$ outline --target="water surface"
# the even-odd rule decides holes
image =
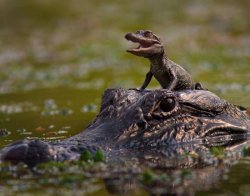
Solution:
[[[0,138],[0,148],[14,141],[25,138],[38,138],[46,140],[56,140],[69,137],[83,130],[93,119],[98,112],[102,93],[107,88],[120,87],[127,88],[140,86],[150,65],[146,60],[128,54],[124,51],[132,45],[123,38],[125,33],[141,29],[150,29],[157,33],[165,44],[169,57],[185,67],[191,74],[195,81],[199,81],[207,88],[221,97],[235,104],[250,108],[250,45],[249,2],[244,0],[239,2],[231,1],[216,1],[202,2],[193,0],[185,1],[139,1],[130,2],[112,1],[106,2],[97,0],[89,1],[52,1],[25,0],[18,2],[11,0],[3,0],[0,4],[0,111],[0,129],[6,134]],[[14,176],[5,181],[0,180],[1,194],[9,193],[25,195],[36,193],[43,194],[45,190],[54,194],[70,195],[74,193],[81,195],[81,187],[90,187],[86,193],[96,195],[109,194],[104,187],[102,177],[79,185],[75,179],[66,187],[59,185],[55,188],[52,183],[38,183],[37,188],[25,186],[29,182],[21,177],[16,181]],[[228,173],[227,178],[199,193],[203,195],[220,194],[239,194],[246,195],[249,191],[249,183],[245,180],[249,178],[249,160],[243,163],[236,164]],[[140,188],[133,190],[133,194],[145,194],[147,189]],[[159,88],[159,84],[154,80],[148,88]]]

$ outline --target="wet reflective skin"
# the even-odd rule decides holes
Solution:
[[[140,1],[127,2],[94,0],[90,1],[29,0],[17,1],[2,0],[0,4],[0,38],[0,149],[18,140],[28,139],[34,141],[38,139],[53,146],[60,140],[64,140],[80,133],[90,124],[99,112],[102,94],[108,88],[121,87],[125,89],[141,87],[149,66],[148,59],[129,54],[124,51],[134,45],[124,39],[125,32],[135,32],[139,29],[152,29],[160,38],[168,57],[183,67],[192,77],[192,82],[199,82],[211,92],[233,104],[246,107],[250,115],[249,52],[249,1],[196,1],[192,0],[182,1]],[[79,149],[72,148],[76,161],[48,162],[45,171],[41,169],[39,164],[33,168],[40,175],[34,174],[24,164],[10,165],[6,162],[0,164],[0,195],[89,195],[109,195],[109,193],[136,195],[161,194],[192,195],[246,195],[250,192],[249,185],[250,172],[249,167],[249,155],[243,153],[249,144],[243,142],[237,154],[237,145],[225,149],[226,155],[222,156],[224,147],[212,148],[208,145],[182,145],[178,149],[176,145],[150,147],[153,151],[135,147],[135,149],[121,145],[122,150],[117,152],[116,148],[106,149],[106,163],[95,163],[92,167],[85,163],[77,160]],[[230,141],[237,142],[237,134],[227,141],[223,130],[220,136],[211,132],[209,144],[230,146]],[[147,89],[161,89],[159,82],[153,77]],[[167,110],[172,109],[162,103],[161,107]],[[194,111],[193,105],[201,105],[193,102],[190,107]],[[222,143],[213,142],[212,136]],[[174,105],[171,99],[165,102]],[[77,146],[73,140],[71,146]],[[210,151],[220,155],[214,156]],[[187,128],[192,129],[192,123]],[[150,136],[148,132],[144,135]]]
[[[250,119],[246,112],[242,107],[238,107],[223,100],[214,94],[206,90],[185,90],[181,91],[157,90],[149,91],[127,90],[119,88],[106,90],[103,96],[100,112],[92,123],[82,132],[65,140],[54,143],[48,143],[37,140],[26,140],[17,142],[10,145],[1,151],[1,159],[7,161],[16,162],[24,162],[32,167],[38,163],[51,161],[78,160],[81,154],[85,150],[95,153],[99,147],[108,155],[117,150],[124,149],[147,149],[164,146],[168,147],[174,145],[182,145],[186,143],[196,143],[203,144],[207,146],[225,146],[235,140],[244,139],[249,134],[250,126]]]

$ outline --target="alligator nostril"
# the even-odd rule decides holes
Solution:
[[[175,107],[175,100],[172,98],[168,98],[164,99],[160,104],[160,108],[165,112],[168,112],[174,109]]]

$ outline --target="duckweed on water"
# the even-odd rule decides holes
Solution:
[[[141,29],[151,29],[161,37],[167,48],[169,56],[175,61],[187,68],[195,81],[202,82],[206,88],[233,103],[247,107],[250,115],[249,54],[249,2],[245,0],[239,1],[173,1],[161,0],[156,2],[147,0],[143,1],[139,0],[129,3],[112,0],[108,2],[99,0],[85,1],[68,1],[30,0],[16,1],[2,0],[0,8],[1,34],[0,62],[0,130],[4,130],[0,142],[2,147],[13,141],[25,138],[45,138],[49,140],[61,139],[78,133],[83,130],[94,117],[100,102],[101,95],[106,88],[121,86],[127,88],[140,86],[148,69],[148,63],[143,59],[135,58],[125,53],[128,44],[123,37],[126,32]],[[96,172],[102,170],[103,162],[97,163],[92,156],[76,163],[62,163],[67,166],[55,163],[51,163],[54,172],[54,176],[49,172],[37,177],[29,174],[25,167],[18,172],[17,167],[9,168],[9,175],[4,175],[7,165],[0,173],[0,195],[20,194],[25,195],[36,195],[31,188],[39,190],[37,195],[79,195],[96,192],[103,184],[98,181],[98,186],[86,176],[95,178]],[[238,178],[230,177],[234,183],[227,182],[224,186],[218,185],[212,194],[249,194],[249,188],[245,188],[240,184],[248,187],[249,172],[245,172],[249,163],[236,169],[234,173],[241,175],[245,174],[245,179],[240,176]],[[159,183],[171,191],[171,187],[166,186],[159,179],[161,175],[151,168],[151,174],[146,172],[144,177],[146,181]],[[171,183],[180,184],[182,174],[189,178],[188,172],[179,170],[171,179]],[[216,156],[224,159],[222,149],[211,149],[211,156]],[[192,161],[200,158],[197,154],[187,152],[183,157]],[[148,88],[159,88],[159,84],[153,80]],[[111,169],[100,174],[102,179],[114,170]],[[249,156],[249,148],[245,148],[244,155]],[[213,159],[208,155],[207,161],[212,165]],[[106,194],[104,186],[98,195]],[[6,130],[12,133],[6,136]],[[126,187],[124,182],[120,187]],[[49,129],[50,124],[55,127]],[[197,171],[192,169],[191,174]],[[133,188],[133,183],[128,185]],[[191,184],[188,188],[193,189]],[[149,186],[148,190],[154,189]],[[239,190],[234,189],[238,186]],[[39,127],[44,129],[35,129]],[[67,129],[62,127],[71,127]]]
[[[197,173],[191,171],[188,169],[180,169],[178,170],[168,171],[168,173],[160,172],[156,172],[149,170],[144,171],[140,176],[139,174],[139,179],[143,185],[151,194],[156,195],[160,195],[163,193],[170,193],[172,192],[178,195],[183,195],[187,194],[183,188],[181,187],[185,181],[188,185],[193,179],[193,178],[196,174]],[[172,189],[173,185],[175,187],[173,191]]]
[[[243,149],[243,155],[246,157],[250,157],[250,146],[246,147]]]
[[[187,188],[195,181],[197,176],[201,176],[207,174],[201,169],[196,170],[185,168],[178,164],[179,168],[167,170],[166,171],[152,167],[142,169],[142,164],[132,161],[130,166],[128,163],[114,164],[108,164],[97,161],[101,159],[97,156],[103,157],[103,153],[100,151],[94,155],[87,151],[83,152],[80,160],[78,161],[51,162],[39,164],[33,169],[34,175],[24,164],[20,164],[17,166],[13,166],[6,163],[0,164],[0,178],[6,180],[5,182],[9,187],[17,185],[19,191],[37,190],[41,187],[54,187],[54,188],[63,186],[64,189],[71,190],[73,187],[79,189],[86,186],[94,187],[96,182],[100,182],[100,178],[105,181],[110,180],[114,183],[113,186],[118,186],[117,182],[122,181],[126,187],[130,182],[137,183],[137,186],[142,186],[147,189],[150,193],[159,194],[170,190],[171,186],[175,185],[175,192],[181,193],[185,193],[184,187]],[[21,184],[16,181],[8,181],[14,176],[18,176],[25,182]],[[220,165],[217,165],[212,169],[220,171]],[[196,160],[191,160],[187,157],[188,160],[197,164]],[[216,159],[218,158],[214,155],[209,158],[212,159]],[[95,191],[99,190],[100,186],[95,187]],[[36,182],[36,187],[31,185]],[[207,171],[212,170],[209,166]],[[113,182],[111,179],[117,179]],[[213,151],[218,152],[218,149]],[[222,158],[222,163],[225,161]],[[180,161],[183,162],[181,157]]]
[[[0,137],[6,136],[10,134],[12,134],[6,129],[0,129]]]
[[[97,162],[101,162],[105,161],[105,157],[104,154],[101,149],[98,149],[95,154],[94,157],[94,161]]]
[[[141,179],[144,184],[148,185],[159,182],[165,182],[171,180],[171,177],[169,176],[165,173],[157,173],[151,170],[148,169],[142,173],[139,177]]]
[[[87,161],[101,162],[105,161],[105,157],[104,154],[101,149],[98,149],[95,154],[92,154],[90,151],[86,150],[83,151],[80,157],[80,161],[85,161],[89,162]]]
[[[182,168],[181,175],[182,177],[186,177],[190,175],[191,173],[190,169],[186,168],[184,168],[183,170]]]
[[[96,112],[97,110],[97,106],[94,104],[89,104],[84,106],[83,106],[81,110],[81,112],[87,113],[85,112]]]
[[[89,161],[93,159],[93,155],[89,152],[91,151],[85,150],[84,150],[81,155],[80,158],[81,161]]]
[[[58,162],[50,161],[52,162],[38,164],[36,167],[37,170],[41,172],[41,171],[45,171],[51,173],[58,173],[66,171],[68,171],[69,163],[65,162]]]
[[[218,147],[220,146],[216,147],[211,147],[210,150],[211,154],[216,157],[219,158],[223,158],[225,155],[225,149],[222,147]]]
[[[0,105],[0,113],[7,115],[15,114],[20,113],[26,112],[33,111],[33,112],[38,110],[39,108],[31,103],[27,102],[22,102],[24,103],[16,103],[6,104]]]
[[[42,112],[41,111],[41,115],[46,116],[62,115],[64,116],[69,115],[73,113],[73,110],[69,108],[58,108],[57,103],[56,105],[55,100],[51,99],[47,99],[49,100],[46,100],[44,104],[44,108]]]
[[[152,171],[148,170],[146,171],[142,174],[142,181],[146,184],[150,184],[154,181],[155,177],[154,173]]]

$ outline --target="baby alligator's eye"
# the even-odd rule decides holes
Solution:
[[[145,37],[152,37],[152,32],[150,31],[145,31],[144,34]]]
[[[173,110],[175,107],[175,100],[172,98],[167,98],[163,100],[162,100],[159,107],[165,112],[169,112]]]

